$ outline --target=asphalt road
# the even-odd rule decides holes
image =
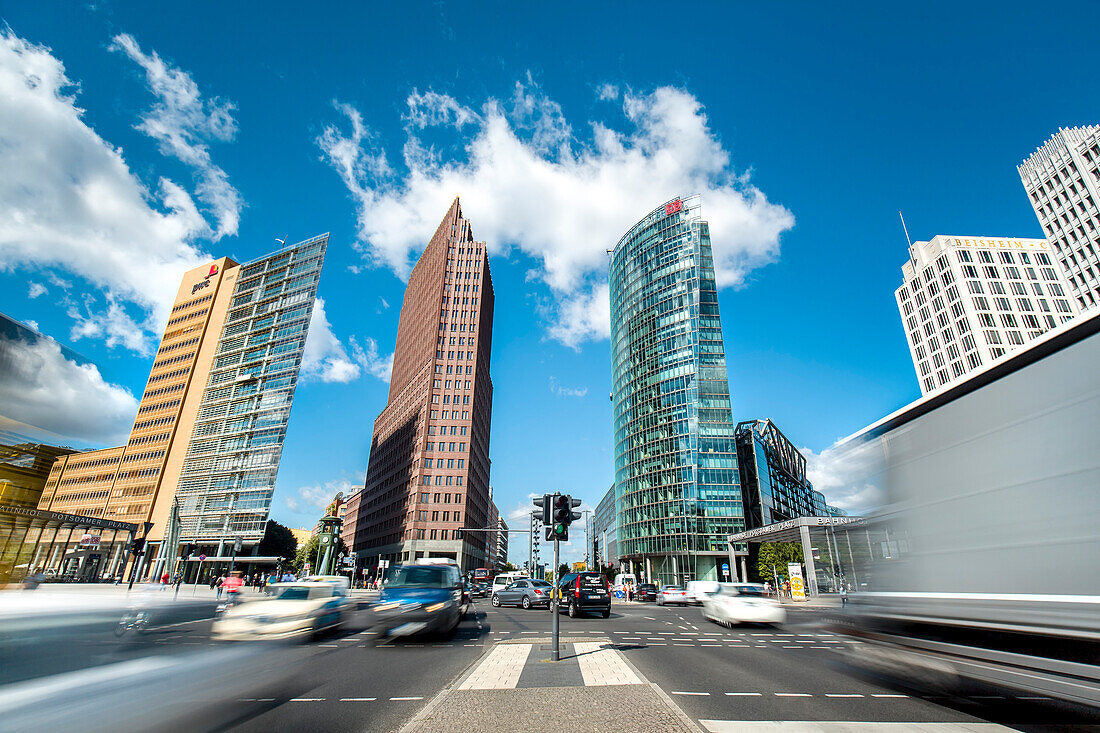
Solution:
[[[859,657],[859,646],[822,628],[816,611],[793,611],[783,628],[745,627],[729,630],[703,620],[699,608],[617,604],[610,619],[560,616],[562,634],[595,632],[612,640],[628,660],[706,731],[736,730],[737,721],[800,721],[998,723],[1026,730],[1099,730],[1089,712],[1059,703],[993,691],[961,697],[910,689],[869,676],[842,663],[846,653]],[[229,718],[221,705],[215,729],[241,731],[396,731],[498,641],[548,637],[551,617],[546,609],[495,608],[480,598],[452,637],[379,640],[363,626],[367,611],[356,612],[345,630],[283,649],[264,658],[264,665],[286,665],[280,680],[256,685],[244,696],[232,700]],[[92,666],[150,654],[195,653],[224,646],[210,640],[210,621],[191,617],[138,638],[88,638],[82,648]],[[39,640],[40,673],[50,675],[68,648],[70,661],[77,648],[61,639],[54,642]],[[470,720],[470,730],[492,730],[492,720]],[[243,679],[262,671],[245,667],[234,671]]]

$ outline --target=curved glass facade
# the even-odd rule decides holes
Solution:
[[[624,235],[612,254],[609,279],[610,287],[616,506],[620,558],[632,560],[649,579],[677,583],[695,579],[717,580],[727,552],[726,535],[743,530],[744,518],[737,465],[736,447],[708,225],[701,217],[698,195],[665,203],[647,215]]]

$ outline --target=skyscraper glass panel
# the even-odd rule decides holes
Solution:
[[[241,266],[241,270],[200,407],[181,475],[179,492],[183,542],[256,541],[263,537],[320,273],[328,241],[327,233]]]
[[[702,220],[698,195],[668,202],[649,213],[623,236],[611,255],[610,275],[615,481],[620,561],[627,560],[650,580],[681,583],[691,579],[720,580],[720,566],[728,556],[725,536],[744,527],[734,432],[708,224]]]

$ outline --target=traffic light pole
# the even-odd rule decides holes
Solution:
[[[559,661],[560,657],[559,648],[559,630],[560,616],[559,611],[560,589],[560,579],[557,575],[557,571],[560,563],[559,551],[560,543],[558,539],[554,539],[554,570],[555,586],[553,590],[551,603],[552,619],[552,661]]]

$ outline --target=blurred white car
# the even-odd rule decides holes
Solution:
[[[786,622],[786,613],[779,602],[767,595],[762,584],[720,583],[717,591],[704,597],[702,611],[704,618],[724,626],[730,627],[740,623],[757,623],[780,624]]]
[[[697,605],[701,605],[707,596],[718,591],[720,584],[718,581],[689,581],[686,585],[685,590],[689,600]]]
[[[243,601],[226,609],[213,625],[213,636],[218,639],[228,640],[280,639],[315,633],[325,629],[341,627],[350,608],[346,590],[335,583],[323,581],[276,584],[268,586],[266,595]]]

